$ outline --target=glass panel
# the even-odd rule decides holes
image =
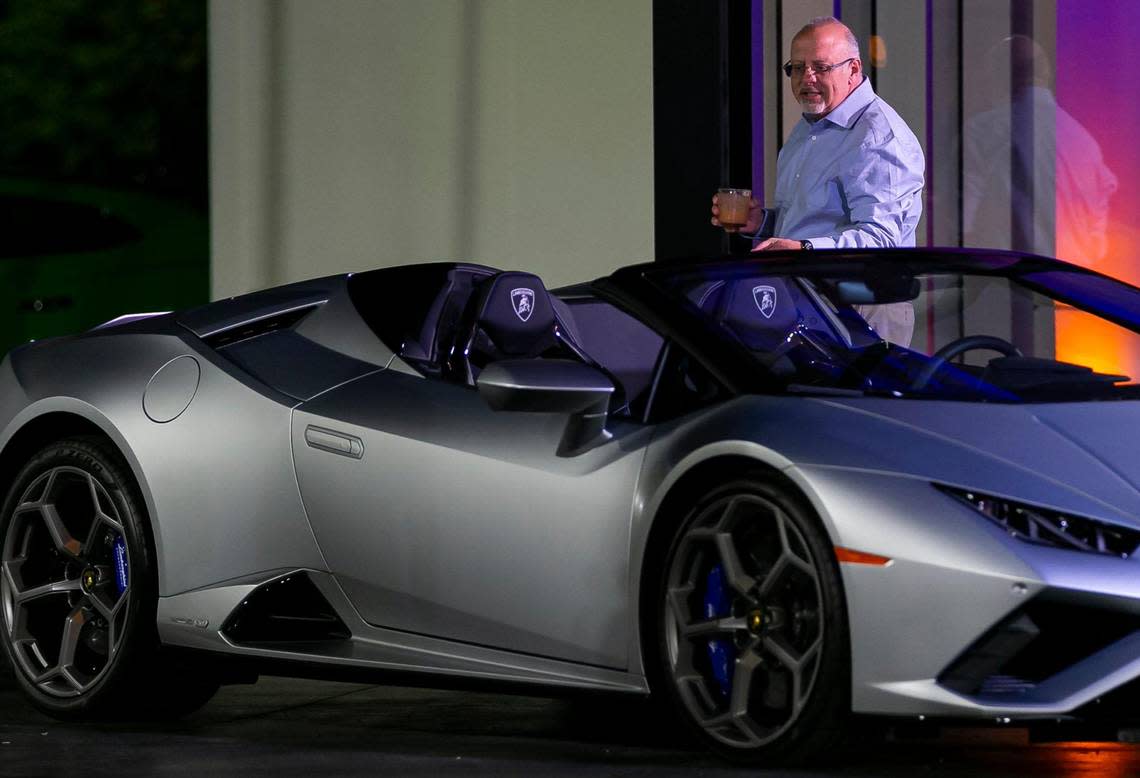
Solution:
[[[1140,394],[1127,364],[1111,358],[1112,347],[1140,354],[1140,290],[1080,271],[1019,272],[1018,268],[980,262],[965,271],[925,262],[887,263],[852,261],[808,268],[773,268],[760,261],[713,265],[682,271],[647,271],[647,276],[677,302],[705,323],[710,338],[731,342],[751,358],[758,374],[776,378],[787,392],[840,391],[891,397],[997,402],[1062,402],[1137,398]],[[936,327],[960,321],[961,335],[935,349],[924,339],[912,343],[914,309],[933,312]],[[1056,324],[1078,322],[1095,330],[1095,338],[1079,348],[1078,359],[1056,360]]]

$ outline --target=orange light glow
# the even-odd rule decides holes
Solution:
[[[1050,767],[1049,774],[1066,777],[1093,776],[1100,778],[1125,778],[1138,775],[1136,771],[1140,763],[1140,755],[1133,744],[1106,742],[1081,742],[1073,741],[1040,745],[1034,748],[1043,756],[1042,762]]]
[[[1055,312],[1055,335],[1057,359],[1093,368],[1097,372],[1129,376],[1135,381],[1140,379],[1140,355],[1136,335],[1116,325],[1081,311],[1065,307],[1058,307]]]
[[[891,558],[874,554],[836,546],[835,551],[838,561],[842,563],[859,564],[878,566],[884,566],[888,565],[893,561]]]
[[[1109,200],[1107,212],[1091,213],[1088,203],[1082,201],[1080,191],[1058,186],[1056,193],[1055,253],[1058,258],[1090,268],[1133,285],[1140,285],[1140,229],[1134,215],[1140,200],[1129,172],[1140,164],[1129,144],[1102,142],[1100,148],[1110,150],[1106,160],[1122,186]],[[1098,371],[1126,375],[1140,382],[1140,347],[1135,344],[1136,335],[1123,329],[1074,310],[1057,308],[1055,320],[1056,358],[1062,361],[1088,366]],[[1099,105],[1089,106],[1083,103],[1087,89],[1082,87],[1080,96],[1069,91],[1065,96],[1068,109],[1090,119],[1086,126],[1100,132],[1095,116],[1100,110]],[[1073,159],[1073,164],[1088,166],[1096,161],[1088,159]],[[1074,62],[1072,68],[1079,71],[1079,64]],[[1128,131],[1135,132],[1135,124]]]

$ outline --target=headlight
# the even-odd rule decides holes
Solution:
[[[1065,549],[1095,553],[1124,558],[1131,558],[1140,547],[1140,531],[1122,527],[1097,520],[1054,511],[954,487],[934,484],[939,490],[967,504],[1014,536],[1025,541]]]

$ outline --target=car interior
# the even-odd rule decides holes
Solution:
[[[611,414],[643,421],[652,391],[653,379],[664,356],[663,338],[631,316],[595,296],[582,285],[551,294],[538,276],[525,272],[497,271],[483,266],[463,264],[436,264],[378,270],[352,276],[349,289],[359,311],[378,336],[405,362],[426,377],[474,386],[481,370],[491,362],[506,359],[558,358],[575,360],[598,368],[615,383]]]

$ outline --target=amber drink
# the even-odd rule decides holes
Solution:
[[[727,231],[734,232],[747,225],[752,194],[750,189],[722,188],[718,190],[717,204],[719,211],[718,220]]]

